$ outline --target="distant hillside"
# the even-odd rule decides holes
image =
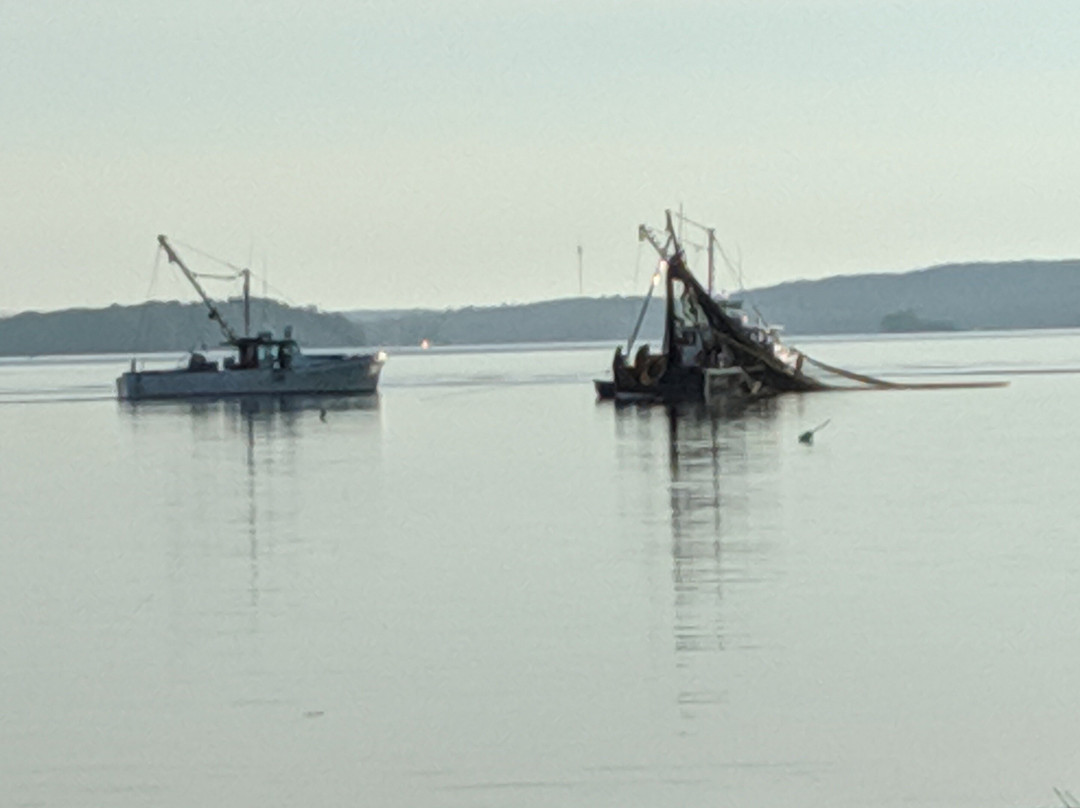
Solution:
[[[947,265],[900,274],[857,275],[787,283],[742,293],[747,311],[759,310],[770,324],[783,325],[789,334],[876,333],[883,330],[978,329],[994,330],[1080,327],[1080,260]],[[626,340],[636,320],[644,298],[608,297],[599,299],[575,298],[528,304],[447,310],[393,310],[349,312],[343,315],[289,307],[270,301],[255,301],[253,330],[271,329],[278,333],[289,323],[304,347],[390,346],[417,345],[425,338],[435,345],[608,341]],[[221,335],[201,305],[172,302],[94,310],[78,309],[47,313],[23,313],[0,319],[0,355],[178,351],[221,343]],[[662,335],[663,301],[659,297],[650,304],[640,338],[656,343]],[[237,327],[243,321],[238,301],[222,305],[226,317]]]
[[[834,277],[816,281],[797,281],[747,292],[744,297],[758,307],[770,322],[783,324],[788,332],[800,334],[877,333],[885,316],[907,310],[921,320],[948,322],[958,330],[1080,327],[1080,260],[952,264],[900,274],[874,274]]]
[[[907,273],[840,276],[814,281],[797,281],[740,293],[749,313],[756,307],[769,323],[783,325],[788,334],[878,333],[883,330],[948,330],[1080,327],[1080,260],[946,265]],[[636,320],[643,298],[611,297],[596,299],[576,298],[532,304],[438,311],[416,310],[346,312],[346,316],[363,325],[373,345],[415,345],[425,338],[438,345],[607,340],[626,339]],[[657,341],[662,333],[663,302],[654,299],[642,325],[642,338]]]
[[[424,339],[443,345],[595,341],[625,338],[637,318],[642,302],[642,298],[606,297],[597,299],[575,298],[528,304],[490,307],[471,307],[454,310],[395,310],[346,312],[346,316],[361,325],[374,345],[417,345]],[[653,301],[642,333],[650,335],[663,333],[663,302]]]
[[[214,347],[223,341],[221,332],[202,305],[173,302],[150,302],[137,306],[114,306],[104,309],[74,309],[47,313],[27,312],[0,319],[0,355],[28,355],[154,352],[159,351],[182,351],[205,346]],[[363,327],[338,314],[324,313],[312,309],[288,307],[273,301],[252,301],[252,331],[271,329],[280,335],[285,325],[292,325],[294,333],[304,347],[346,347],[366,344]],[[241,303],[234,301],[220,304],[223,316],[236,328],[242,328],[243,318]]]

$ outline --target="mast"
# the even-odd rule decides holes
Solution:
[[[681,239],[676,233],[672,218],[671,210],[665,210],[666,222],[666,229],[669,234],[669,245],[674,245],[674,257],[681,258],[685,264],[685,258],[682,254]],[[680,225],[682,222],[682,215],[680,206]]]
[[[670,209],[666,213],[666,232],[668,237],[666,242],[661,243],[661,237],[645,224],[638,225],[638,241],[648,241],[661,259],[651,278],[650,285],[637,318],[635,325],[627,342],[626,353],[629,354],[640,330],[649,304],[667,266],[669,262],[668,251],[674,246],[672,258],[680,256],[681,249],[673,225]]]
[[[678,217],[680,224],[680,232],[682,224],[689,224],[704,231],[707,237],[708,274],[707,291],[709,296],[712,297],[714,289],[715,277],[715,264],[714,249],[721,249],[715,235],[715,229],[706,225],[689,218],[684,215],[680,206]]]
[[[579,296],[583,296],[583,247],[579,241],[577,248],[578,266]]]
[[[250,269],[245,268],[241,272],[243,279],[243,293],[244,315],[244,336],[249,338],[250,334]]]
[[[639,241],[648,241],[662,260],[666,261],[668,257],[668,250],[675,235],[669,232],[669,237],[666,243],[662,245],[658,236],[651,228],[643,224],[639,225],[638,236]]]
[[[186,277],[196,290],[209,310],[210,319],[215,320],[225,335],[229,343],[237,343],[238,337],[222,316],[212,300],[198,282],[195,276],[187,267],[169,244],[165,235],[159,235],[157,240],[166,253],[170,263],[174,263],[178,265]]]
[[[708,228],[707,233],[708,276],[708,283],[707,290],[711,299],[714,288],[714,256],[713,249],[715,241],[715,228]]]

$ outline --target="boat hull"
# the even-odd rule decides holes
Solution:
[[[312,362],[288,369],[266,368],[204,370],[131,371],[123,374],[116,380],[119,399],[131,401],[162,399],[215,398],[243,396],[334,395],[359,395],[375,393],[383,362],[375,354]]]
[[[745,399],[754,393],[749,387],[737,384],[739,378],[737,369],[730,375],[725,373],[725,382],[722,386],[710,382],[711,373],[698,368],[674,368],[668,370],[656,379],[643,384],[629,372],[618,372],[613,380],[593,380],[598,399],[626,402],[647,402],[673,404],[688,402],[707,402],[715,398],[734,398]]]

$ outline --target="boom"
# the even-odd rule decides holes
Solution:
[[[211,298],[207,294],[200,284],[195,276],[187,267],[169,244],[165,235],[159,235],[158,240],[160,245],[164,250],[170,262],[177,264],[185,276],[194,287],[209,310],[209,318],[216,321],[230,344],[235,344],[238,338],[236,334],[223,317]]]

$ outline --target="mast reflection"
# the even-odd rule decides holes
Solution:
[[[264,543],[273,539],[267,529],[284,515],[274,511],[274,504],[288,503],[288,499],[276,496],[273,487],[283,477],[286,481],[294,475],[290,468],[295,462],[298,443],[301,439],[302,425],[310,425],[313,415],[317,413],[320,421],[326,422],[329,414],[355,410],[378,410],[378,396],[349,396],[345,397],[303,396],[261,397],[241,397],[223,402],[234,430],[243,436],[245,446],[248,550],[251,568],[249,591],[251,607],[257,607],[259,599],[259,567],[260,529],[264,534]],[[259,499],[265,500],[271,504],[260,520]],[[278,461],[285,461],[284,474],[274,468]]]
[[[755,577],[742,567],[754,562],[761,549],[749,527],[751,477],[776,454],[768,446],[775,409],[767,400],[748,409],[726,410],[696,406],[667,409],[672,578],[674,598],[673,635],[675,663],[680,672],[677,702],[681,717],[691,721],[725,702],[723,653],[753,644],[731,619],[725,599],[730,583]]]
[[[176,518],[168,519],[165,526],[174,581],[193,574],[204,583],[214,576],[236,576],[215,592],[245,607],[229,614],[246,614],[250,619],[249,630],[255,631],[257,614],[267,593],[265,569],[273,554],[276,536],[286,536],[293,542],[306,536],[302,523],[303,500],[295,495],[305,453],[317,452],[336,431],[354,434],[357,427],[368,430],[379,417],[379,397],[338,397],[290,396],[119,402],[117,410],[139,437],[140,449],[172,458],[158,467],[169,470],[161,476],[169,487],[166,499]],[[247,572],[242,583],[232,561],[243,559]],[[182,600],[190,588],[178,587]],[[193,506],[198,508],[196,518],[188,516]]]
[[[246,439],[246,452],[248,515],[247,527],[249,544],[249,556],[251,573],[249,585],[250,605],[257,610],[259,598],[258,552],[258,516],[256,495],[255,432],[255,418],[253,413],[242,413],[240,413],[245,425]]]

